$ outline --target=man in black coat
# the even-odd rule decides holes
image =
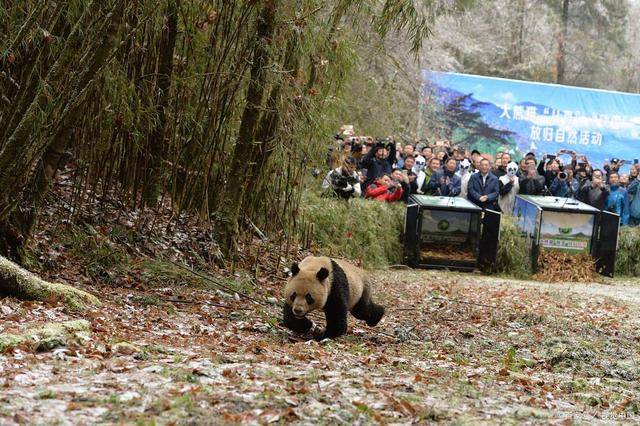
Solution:
[[[467,191],[468,191],[467,199],[484,209],[489,209],[497,211],[501,211],[498,204],[499,194],[499,182],[497,177],[491,173],[490,168],[491,170],[490,162],[486,159],[482,159],[479,163],[479,169],[478,173],[473,174],[469,180]]]
[[[578,195],[578,200],[590,205],[600,210],[604,209],[608,197],[610,192],[605,184],[601,174],[595,172],[591,182],[588,182],[584,185],[581,188]]]
[[[519,194],[526,195],[541,195],[544,193],[545,183],[545,178],[537,173],[535,165],[536,164],[530,163],[527,167],[526,175],[522,175],[519,179]]]
[[[367,174],[365,182],[365,186],[367,186],[382,176],[391,174],[393,170],[393,164],[395,160],[396,154],[395,144],[392,142],[386,146],[380,142],[376,145],[366,154],[361,163],[363,168],[367,169]]]

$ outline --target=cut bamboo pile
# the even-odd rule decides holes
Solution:
[[[534,280],[549,282],[596,282],[599,276],[596,269],[595,261],[588,253],[584,253],[576,255],[565,252],[554,250],[541,250],[538,260],[538,271],[534,276]]]

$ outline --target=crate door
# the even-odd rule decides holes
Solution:
[[[618,233],[620,221],[619,215],[606,211],[602,211],[599,216],[595,238],[595,243],[593,246],[593,256],[596,261],[596,267],[597,271],[606,276],[613,277],[615,268],[616,251],[618,242]]]
[[[404,230],[404,263],[409,266],[414,267],[416,266],[417,249],[418,241],[418,231],[420,206],[416,204],[411,204],[406,207]]]
[[[495,268],[499,239],[501,213],[487,209],[484,213],[481,240],[480,238],[478,257],[478,267],[483,270],[487,271],[491,271]]]

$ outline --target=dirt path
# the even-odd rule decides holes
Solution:
[[[0,356],[0,424],[60,423],[65,424],[114,423],[284,423],[323,424],[443,422],[595,424],[619,421],[640,421],[640,333],[636,321],[640,287],[629,285],[572,284],[568,285],[519,282],[467,274],[421,271],[376,271],[376,296],[390,309],[380,326],[373,329],[352,321],[349,334],[339,340],[320,343],[303,341],[278,327],[279,310],[276,305],[260,307],[210,291],[190,289],[155,289],[152,295],[114,291],[103,309],[83,315],[92,323],[93,338],[47,353],[32,353],[27,347]],[[32,323],[72,318],[59,307],[1,299],[0,331],[20,329]],[[185,301],[157,303],[165,299]]]
[[[605,283],[545,283],[534,281],[519,281],[499,279],[488,277],[479,277],[470,282],[472,284],[503,286],[533,288],[542,291],[546,291],[562,293],[572,293],[582,296],[608,297],[619,301],[628,303],[632,306],[636,306],[640,308],[640,280],[635,281],[621,280],[606,280]]]

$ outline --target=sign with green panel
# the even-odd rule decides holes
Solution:
[[[544,211],[542,215],[542,220],[540,242],[542,246],[548,249],[559,250],[576,254],[581,253],[589,253],[591,250],[591,243],[593,235],[594,223],[594,216],[589,214],[581,214],[550,211]]]
[[[426,243],[450,243],[461,244],[466,242],[470,231],[471,221],[471,213],[467,212],[439,210],[423,210],[421,240]]]

